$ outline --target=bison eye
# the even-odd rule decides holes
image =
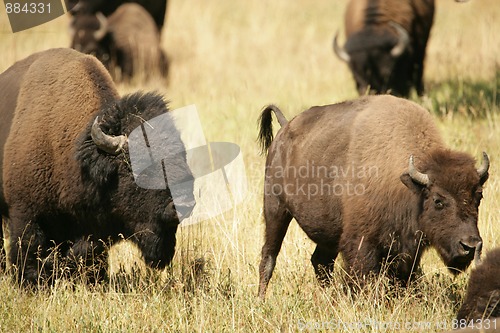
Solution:
[[[440,210],[444,208],[444,203],[441,201],[443,200],[437,199],[434,200],[435,208],[439,210]]]

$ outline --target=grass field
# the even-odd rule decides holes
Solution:
[[[196,103],[207,141],[232,141],[241,147],[246,165],[249,191],[244,202],[227,214],[179,230],[177,250],[171,269],[161,274],[136,274],[136,278],[91,288],[61,280],[52,288],[33,293],[18,289],[5,274],[0,277],[0,332],[288,332],[312,330],[347,332],[438,331],[449,328],[465,291],[468,273],[454,279],[432,249],[423,256],[423,279],[406,290],[393,290],[382,277],[353,299],[342,287],[342,269],[337,265],[333,286],[324,290],[317,285],[309,259],[314,246],[296,224],[292,223],[284,242],[265,302],[257,300],[258,267],[263,238],[262,199],[264,157],[260,156],[257,143],[257,118],[263,106],[270,103],[278,104],[289,118],[312,105],[329,104],[356,97],[355,87],[349,71],[332,53],[331,43],[334,32],[343,27],[344,0],[247,1],[237,0],[171,0],[163,33],[163,46],[172,60],[169,83],[153,81],[145,85],[119,85],[120,92],[126,93],[141,89],[161,91],[169,101],[172,109]],[[468,152],[479,159],[483,150],[488,152],[491,160],[490,175],[481,205],[479,226],[484,242],[484,253],[500,244],[500,178],[499,173],[500,139],[500,7],[497,0],[471,0],[465,4],[458,4],[451,0],[438,0],[435,19],[427,54],[425,76],[427,92],[423,98],[413,98],[430,110],[450,147]],[[49,48],[69,46],[68,16],[27,31],[11,34],[4,7],[0,7],[0,72],[31,53]],[[116,268],[118,262],[140,262],[139,254],[128,243],[112,248],[111,265]],[[203,271],[193,268],[193,262],[202,257],[204,261]],[[335,328],[340,321],[347,324],[342,328]]]

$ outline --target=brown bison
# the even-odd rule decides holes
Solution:
[[[350,0],[345,15],[345,32],[347,40],[343,48],[338,45],[337,39],[338,35],[335,36],[333,46],[336,55],[348,64],[355,80],[358,92],[362,95],[370,91],[376,93],[389,93],[401,96],[408,96],[412,87],[416,88],[417,94],[422,95],[424,91],[423,76],[426,47],[433,21],[434,11],[434,0]]]
[[[134,178],[144,176],[132,174],[127,137],[133,130],[154,117],[161,115],[171,119],[162,96],[154,93],[136,93],[120,97],[108,73],[100,62],[93,57],[68,49],[51,49],[31,56],[15,64],[0,75],[0,117],[9,123],[2,122],[0,136],[1,161],[0,168],[0,199],[1,215],[7,227],[9,238],[8,261],[17,266],[19,280],[33,284],[53,277],[54,253],[68,262],[93,263],[92,259],[105,264],[107,245],[123,239],[131,240],[139,247],[147,264],[152,267],[162,268],[169,264],[174,254],[177,228],[180,221],[191,213],[194,205],[193,179],[179,133],[172,121],[164,130],[163,148],[169,152],[162,161],[163,171],[168,173],[168,186],[154,191],[137,186]],[[173,199],[171,184],[183,184]],[[144,177],[151,177],[146,170]]]
[[[72,15],[76,16],[81,15],[96,14],[100,12],[107,17],[111,15],[119,6],[125,3],[136,3],[144,7],[154,20],[158,30],[161,32],[163,26],[167,8],[167,0],[93,0],[65,0],[66,7]]]
[[[82,14],[75,16],[71,24],[73,32],[71,47],[83,53],[95,55],[110,71],[114,77],[127,80],[138,73],[146,78],[152,75],[166,77],[168,73],[168,60],[160,45],[160,35],[151,16],[142,6],[134,3],[128,3],[120,6],[108,19],[102,13],[92,14]]]
[[[465,300],[457,315],[457,320],[463,324],[468,325],[470,321],[481,321],[493,317],[500,317],[500,247],[488,253],[484,261],[471,272]],[[497,328],[500,330],[500,326]]]
[[[264,194],[265,242],[263,246],[260,273],[259,296],[264,297],[284,237],[291,219],[295,218],[302,229],[317,245],[311,260],[319,280],[328,282],[337,256],[341,251],[348,272],[354,277],[364,277],[371,273],[379,273],[384,265],[388,265],[388,274],[404,284],[408,281],[418,267],[423,250],[431,246],[435,248],[446,265],[455,273],[466,269],[475,256],[479,256],[483,244],[477,227],[478,209],[482,196],[482,187],[488,177],[489,160],[485,153],[480,168],[476,169],[474,160],[470,155],[446,148],[429,113],[415,103],[387,95],[365,97],[334,105],[312,107],[288,122],[276,106],[266,107],[261,114],[259,139],[264,151],[268,151],[266,163]],[[272,112],[277,115],[281,128],[273,141]]]

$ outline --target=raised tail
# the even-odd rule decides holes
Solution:
[[[262,111],[258,121],[260,125],[258,139],[261,149],[262,154],[266,153],[268,149],[272,142],[273,138],[272,117],[271,112],[274,112],[277,119],[281,127],[285,126],[288,122],[281,111],[277,106],[273,105],[268,105]]]

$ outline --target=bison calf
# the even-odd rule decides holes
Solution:
[[[341,251],[348,270],[352,276],[362,277],[380,272],[384,263],[388,264],[388,273],[405,284],[418,267],[423,251],[430,246],[435,248],[446,265],[455,273],[464,270],[481,250],[482,242],[477,226],[479,205],[482,198],[482,188],[488,177],[489,159],[484,152],[481,167],[476,169],[474,159],[468,154],[448,149],[441,138],[429,112],[412,102],[387,95],[365,97],[334,105],[312,107],[288,122],[276,106],[266,107],[261,114],[259,140],[267,153],[264,192],[264,216],[266,227],[260,270],[259,296],[263,297],[275,266],[277,256],[291,219],[295,219],[304,231],[317,245],[311,259],[318,278],[323,281],[329,281],[336,257]],[[273,141],[272,116],[274,111],[281,127]]]
[[[492,317],[500,317],[500,247],[487,254],[485,260],[471,272],[466,295],[464,302],[457,315],[457,320],[467,322],[471,320],[478,321]],[[500,330],[500,326],[497,328]]]
[[[160,34],[151,16],[142,6],[132,3],[120,5],[107,19],[102,13],[92,14],[80,14],[75,16],[71,24],[73,32],[71,47],[81,52],[95,55],[108,69],[114,77],[127,80],[136,74],[147,78],[153,75],[166,77],[168,73],[168,60],[160,45]]]
[[[169,163],[162,161],[163,173],[168,172],[168,184],[185,184],[173,197],[170,186],[157,190],[148,190],[137,185],[132,172],[128,148],[128,135],[136,128],[160,114],[169,119],[168,109],[162,97],[154,93],[137,93],[120,97],[108,72],[96,58],[68,49],[51,49],[31,56],[16,63],[0,75],[0,92],[6,90],[8,94],[0,93],[0,118],[9,122],[0,124],[0,214],[7,226],[9,241],[8,261],[17,267],[19,280],[33,284],[53,277],[54,253],[59,253],[63,260],[85,263],[106,263],[106,247],[123,239],[131,240],[139,247],[147,264],[152,267],[162,268],[169,264],[174,254],[178,224],[194,208],[193,177],[186,161],[186,156],[180,134],[171,120],[162,131],[162,143]]]

